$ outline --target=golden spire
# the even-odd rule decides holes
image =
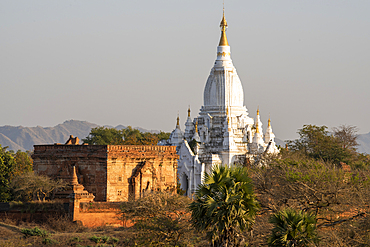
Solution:
[[[268,127],[271,127],[271,121],[269,116],[268,123]]]
[[[199,132],[198,131],[198,121],[197,119],[195,126],[195,133]]]
[[[259,115],[259,106],[257,110],[257,115]]]
[[[190,117],[190,111],[191,113],[190,107],[189,105],[188,112],[188,117]]]
[[[177,117],[177,126],[179,126],[179,114]]]
[[[222,20],[220,24],[221,30],[221,36],[219,44],[219,46],[229,46],[227,39],[226,32],[226,28],[228,27],[227,22],[225,18],[224,9],[223,10],[223,16]]]

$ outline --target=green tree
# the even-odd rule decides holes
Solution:
[[[12,174],[12,178],[26,173],[34,171],[33,170],[33,161],[28,152],[23,152],[19,150],[15,153],[14,157],[14,161]]]
[[[243,235],[243,231],[249,231],[254,222],[256,214],[259,209],[259,205],[254,194],[251,180],[247,173],[246,169],[242,167],[215,166],[212,170],[210,174],[206,174],[204,183],[199,186],[196,192],[195,199],[189,206],[192,214],[191,218],[193,226],[199,230],[207,232],[207,236],[212,246],[216,247],[221,246],[240,246],[244,243],[245,239]]]
[[[301,152],[310,157],[317,159],[322,159],[325,161],[330,161],[336,163],[342,162],[347,162],[349,157],[351,156],[351,152],[347,149],[342,147],[341,140],[335,136],[330,134],[327,130],[327,126],[305,125],[304,124],[303,128],[298,130],[298,134],[300,135],[300,138],[292,141],[288,141],[289,150]]]
[[[130,126],[126,127],[128,128],[122,130],[123,132],[124,144],[127,145],[148,145],[148,142],[150,142],[150,136],[146,135],[144,138],[144,133],[143,133],[136,129],[134,129]]]
[[[272,215],[269,220],[274,226],[272,233],[268,241],[269,246],[290,247],[301,247],[308,246],[312,243],[318,243],[318,238],[316,228],[316,219],[315,215],[307,213],[300,211],[296,211],[292,209],[285,209]]]
[[[161,132],[157,134],[148,132],[142,132],[129,126],[126,129],[118,130],[113,128],[109,128],[101,127],[93,128],[88,136],[84,140],[83,138],[83,142],[92,145],[156,145],[159,141],[164,139],[168,139],[170,134],[169,133]]]
[[[13,152],[7,151],[7,147],[3,148],[0,144],[0,201],[2,202],[6,202],[10,199],[11,195],[9,189],[10,179],[12,175],[14,161]]]
[[[82,139],[83,142],[92,145],[123,145],[124,143],[123,136],[124,136],[122,131],[114,128],[98,127],[91,129],[91,131],[89,135],[84,139]]]

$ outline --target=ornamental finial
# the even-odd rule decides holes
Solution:
[[[257,115],[259,115],[259,106],[257,110]]]
[[[189,106],[188,111],[188,117],[190,117],[190,112],[191,112],[190,108],[190,104]]]
[[[228,27],[227,22],[225,18],[224,8],[223,10],[223,16],[222,20],[220,24],[221,30],[221,36],[219,44],[219,46],[229,46],[226,35],[226,28]]]
[[[269,127],[271,127],[271,124],[270,115],[269,113],[268,126]]]
[[[256,133],[260,133],[259,132],[258,120],[256,123]]]
[[[177,126],[179,126],[179,114],[177,117]]]

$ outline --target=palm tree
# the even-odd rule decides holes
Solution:
[[[309,246],[309,244],[318,242],[318,239],[316,229],[316,219],[315,215],[307,213],[300,211],[296,211],[292,209],[285,209],[272,215],[269,220],[270,223],[274,224],[274,229],[273,227],[272,233],[268,241],[269,246],[275,246],[298,247]]]
[[[210,173],[205,175],[204,183],[199,186],[195,195],[195,200],[191,203],[189,207],[192,213],[191,220],[194,227],[199,230],[207,232],[207,236],[212,246],[216,247],[225,246],[239,246],[245,241],[242,236],[242,232],[250,229],[254,222],[255,217],[259,207],[253,191],[251,180],[248,175],[245,168],[239,167],[215,166]]]

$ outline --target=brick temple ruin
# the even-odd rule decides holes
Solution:
[[[35,173],[48,176],[54,179],[63,179],[70,182],[73,175],[73,169],[75,168],[79,184],[83,185],[84,189],[95,196],[94,201],[101,202],[120,202],[143,197],[148,191],[175,191],[177,183],[177,160],[176,147],[170,146],[146,146],[124,145],[78,145],[78,139],[71,137],[65,144],[39,145],[34,145],[33,164]]]
[[[120,203],[125,201],[138,199],[153,191],[176,191],[177,183],[177,163],[178,157],[175,146],[96,145],[80,145],[77,137],[70,136],[69,140],[64,144],[34,145],[33,162],[33,167],[36,174],[49,176],[53,179],[63,179],[70,185],[67,190],[56,192],[55,197],[61,200],[68,209],[67,213],[73,221],[77,221],[88,227],[93,227],[105,225],[124,225],[120,215]]]

